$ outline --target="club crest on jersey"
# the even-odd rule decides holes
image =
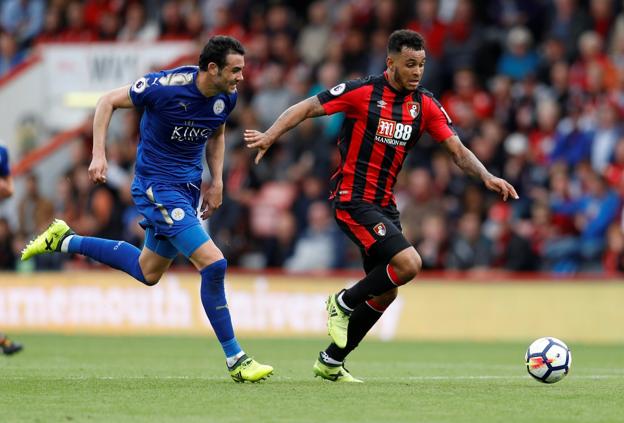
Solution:
[[[173,220],[178,221],[182,220],[185,216],[185,213],[183,209],[181,208],[176,208],[171,211],[171,216]]]
[[[386,235],[386,228],[384,224],[385,223],[379,222],[373,229],[373,230],[378,236],[382,237]]]
[[[330,93],[335,96],[337,96],[343,93],[346,88],[346,84],[344,83],[340,83],[342,84],[339,84],[330,89]]]
[[[221,98],[214,102],[213,109],[214,114],[218,114],[222,113],[225,108],[225,104],[223,100]]]
[[[406,104],[411,117],[414,119],[416,119],[420,112],[420,103],[414,102],[407,102]]]

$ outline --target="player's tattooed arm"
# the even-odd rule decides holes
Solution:
[[[490,190],[499,193],[505,202],[510,197],[517,200],[519,197],[514,188],[510,183],[503,179],[496,177],[489,172],[478,158],[467,148],[463,144],[457,135],[453,135],[444,141],[443,144],[449,152],[456,165],[469,175],[482,180],[485,186]]]
[[[289,130],[295,127],[307,118],[321,116],[326,114],[319,100],[316,96],[312,96],[286,109],[271,126],[267,131],[261,132],[254,130],[245,130],[244,135],[244,140],[248,148],[257,148],[258,152],[255,159],[256,165],[264,155],[270,146],[282,135]]]
[[[211,176],[211,181],[208,187],[203,193],[203,197],[201,207],[201,219],[208,219],[216,209],[220,207],[222,203],[223,187],[223,181],[222,177],[224,161],[225,141],[225,123],[219,126],[206,145],[205,155],[207,164],[209,168]]]
[[[96,105],[93,121],[93,137],[92,160],[88,170],[89,176],[92,182],[97,183],[106,183],[107,163],[105,153],[105,145],[108,128],[114,110],[118,108],[129,108],[134,107],[129,95],[130,84],[110,91],[103,95],[98,101]]]

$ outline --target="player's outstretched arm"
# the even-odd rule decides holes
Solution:
[[[517,200],[519,197],[512,185],[504,179],[496,177],[490,173],[474,154],[467,148],[462,143],[458,136],[454,135],[442,142],[451,155],[454,162],[466,173],[474,177],[481,179],[487,188],[492,191],[499,193],[505,202],[510,197]]]
[[[308,118],[324,115],[326,114],[324,109],[316,96],[312,96],[286,109],[271,126],[267,131],[263,132],[247,129],[244,133],[244,140],[248,148],[257,148],[258,152],[255,159],[256,165],[264,155],[270,146],[282,135],[289,130],[295,127],[304,120]]]
[[[223,195],[223,181],[222,177],[224,162],[225,140],[225,124],[219,126],[211,138],[206,145],[206,159],[211,175],[211,182],[208,187],[204,192],[200,211],[202,220],[210,217],[215,210],[221,206]]]
[[[92,160],[88,170],[89,176],[92,182],[97,183],[106,183],[107,163],[105,153],[105,145],[108,129],[113,111],[118,108],[129,108],[134,107],[129,95],[130,84],[110,91],[103,95],[97,102],[94,115],[93,126],[93,139]]]

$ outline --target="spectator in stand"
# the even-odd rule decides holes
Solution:
[[[565,45],[563,41],[553,36],[548,36],[541,44],[538,48],[539,50],[539,64],[536,72],[536,76],[539,81],[547,87],[551,83],[551,70],[556,63],[566,61]]]
[[[446,267],[451,269],[466,270],[479,268],[481,269],[489,267],[491,263],[491,252],[492,248],[491,243],[481,232],[481,219],[479,215],[475,213],[468,212],[461,217],[458,224],[457,233],[451,241],[449,250],[446,259]]]
[[[583,184],[583,194],[576,200],[565,203],[555,201],[551,203],[552,211],[573,217],[577,229],[579,233],[578,237],[564,239],[560,242],[550,245],[549,251],[544,252],[548,255],[555,251],[565,259],[574,267],[579,266],[579,259],[582,270],[593,271],[601,271],[601,259],[606,247],[606,236],[608,227],[612,224],[618,215],[621,201],[617,193],[609,189],[602,176],[590,170]]]
[[[594,135],[589,129],[584,127],[581,121],[582,115],[582,111],[581,106],[573,99],[568,106],[568,116],[560,121],[556,131],[554,147],[550,155],[550,163],[561,161],[571,166],[575,165],[590,158],[592,140]]]
[[[66,42],[89,42],[94,41],[98,38],[94,27],[90,27],[85,21],[83,4],[79,1],[71,1],[67,6],[65,13],[66,26],[59,36],[57,41]]]
[[[234,18],[230,9],[226,4],[218,4],[211,14],[211,18],[207,24],[207,31],[204,35],[204,37],[208,38],[215,35],[227,35],[238,39],[242,41],[246,39],[246,33],[244,27]],[[199,11],[196,12],[197,16],[201,16]],[[211,2],[203,2],[207,4]]]
[[[519,26],[510,30],[507,36],[506,45],[506,49],[498,61],[497,69],[498,73],[509,77],[514,80],[521,80],[531,74],[535,74],[539,63],[539,58],[532,46],[533,40],[531,34],[526,27]]]
[[[605,177],[609,185],[620,194],[621,197],[624,198],[624,136],[621,134],[615,146],[612,161],[607,167],[604,172]]]
[[[24,61],[26,54],[24,50],[20,50],[14,36],[7,32],[0,29],[0,77],[4,76],[12,69]]]
[[[597,106],[596,115],[594,119],[596,127],[594,131],[593,141],[591,145],[591,163],[594,171],[603,175],[613,156],[615,146],[622,133],[622,127],[619,121],[618,111],[609,101],[603,101]]]
[[[441,98],[441,102],[447,112],[455,124],[462,126],[466,123],[462,121],[462,113],[458,108],[471,108],[478,119],[486,119],[492,115],[494,105],[490,95],[479,87],[474,70],[467,68],[463,68],[457,70],[453,76],[453,88],[445,93]]]
[[[422,238],[415,244],[422,260],[422,268],[428,270],[440,270],[444,269],[447,258],[448,248],[448,232],[446,224],[446,215],[435,213],[437,214],[429,214],[423,218],[422,229]]]
[[[554,0],[554,14],[546,21],[549,24],[547,32],[552,36],[564,41],[566,49],[566,55],[568,59],[572,59],[576,57],[577,53],[577,41],[583,32],[587,30],[591,27],[591,22],[590,18],[585,11],[580,8],[577,0]]]
[[[102,18],[109,14],[118,15],[122,12],[122,8],[126,0],[87,0],[83,1],[84,5],[84,19],[87,25],[93,28],[99,27],[101,23]]]
[[[296,220],[293,214],[288,211],[283,211],[278,220],[276,234],[266,240],[263,250],[266,262],[266,267],[273,268],[280,268],[284,266],[286,261],[292,256],[295,249],[295,244],[297,241],[297,227]]]
[[[408,170],[407,175],[399,179],[406,181],[397,184],[396,194],[397,200],[397,207],[402,216],[405,223],[403,225],[403,232],[406,238],[411,244],[415,244],[423,237],[424,221],[427,216],[444,213],[444,203],[439,192],[432,188],[433,184],[432,176],[430,171],[422,166]]]
[[[307,218],[308,220],[307,228],[302,235],[297,239],[292,256],[285,261],[284,266],[289,272],[297,272],[315,270],[329,270],[335,268],[340,259],[340,247],[337,242],[341,238],[337,226],[332,218],[330,207],[326,201],[317,201],[310,205]]]
[[[167,0],[162,5],[161,9],[159,39],[161,41],[187,40],[191,38],[191,37],[186,31],[185,23],[178,3],[174,0]]]
[[[258,117],[259,125],[265,127],[269,126],[280,114],[285,109],[292,103],[293,99],[290,93],[283,83],[285,75],[285,70],[282,65],[275,63],[270,63],[265,68],[262,77],[262,82],[261,86],[253,97],[252,104],[255,115]]]
[[[159,33],[158,26],[152,21],[147,21],[146,18],[144,5],[140,2],[133,2],[128,5],[126,10],[124,23],[119,32],[117,38],[120,41],[129,42],[133,41],[150,42],[156,39]]]
[[[48,7],[45,13],[42,29],[35,38],[35,45],[38,46],[45,43],[54,42],[58,41],[62,30],[62,21],[60,8],[56,7]]]
[[[321,62],[325,55],[328,44],[329,45],[331,34],[331,28],[329,24],[327,6],[326,2],[318,0],[310,4],[308,8],[308,19],[307,23],[300,32],[297,43],[297,50],[304,63],[311,66],[315,66]],[[385,39],[384,41],[384,54],[385,52]]]
[[[458,0],[454,12],[452,19],[446,26],[444,47],[443,48],[443,57],[444,69],[451,74],[455,73],[460,69],[466,68],[471,69],[481,69],[492,67],[487,64],[479,63],[484,55],[479,53],[484,50],[483,43],[483,29],[479,23],[474,19],[474,8],[472,0]]]
[[[537,105],[537,114],[536,118],[537,124],[529,134],[529,147],[530,161],[535,164],[541,166],[546,166],[548,163],[548,159],[554,147],[554,141],[556,133],[556,127],[560,114],[559,106],[556,102],[550,99],[541,100]]]
[[[600,75],[602,76],[605,87],[610,89],[615,87],[617,83],[617,78],[616,69],[608,56],[604,53],[604,41],[598,33],[591,31],[587,31],[582,34],[578,41],[579,50],[580,54],[578,58],[572,65],[570,69],[569,84],[571,89],[576,89],[582,91],[588,90],[590,84],[589,77],[590,67],[596,66]]]
[[[18,208],[19,226],[20,232],[25,233],[27,237],[31,237],[47,227],[54,215],[54,207],[51,201],[41,194],[39,187],[39,180],[36,174],[30,172],[25,178],[26,189],[19,202]]]
[[[3,0],[0,11],[0,26],[15,37],[16,41],[21,48],[28,47],[42,28],[45,8],[45,2],[42,0]]]
[[[610,34],[615,16],[614,3],[612,0],[590,0],[589,4],[589,8],[592,24],[592,29],[600,35],[605,41],[610,35]]]

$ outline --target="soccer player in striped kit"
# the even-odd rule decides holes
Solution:
[[[290,107],[264,132],[245,130],[245,141],[248,148],[257,148],[256,163],[261,159],[269,147],[283,134],[308,118],[342,112],[346,115],[338,144],[342,162],[333,177],[331,194],[336,219],[340,227],[361,250],[366,276],[350,288],[330,296],[327,301],[328,331],[333,341],[320,355],[313,368],[315,375],[330,380],[341,382],[361,382],[350,374],[343,366],[345,358],[360,342],[396,297],[400,286],[412,280],[421,270],[422,263],[418,252],[403,236],[393,193],[393,188],[407,154],[425,131],[447,149],[455,163],[466,173],[481,180],[487,188],[500,194],[504,200],[519,198],[514,188],[506,181],[491,174],[469,149],[465,147],[457,135],[447,114],[430,92],[420,86],[425,67],[426,55],[422,35],[410,30],[397,30],[389,37],[387,51],[387,68],[383,74],[345,82]]]

